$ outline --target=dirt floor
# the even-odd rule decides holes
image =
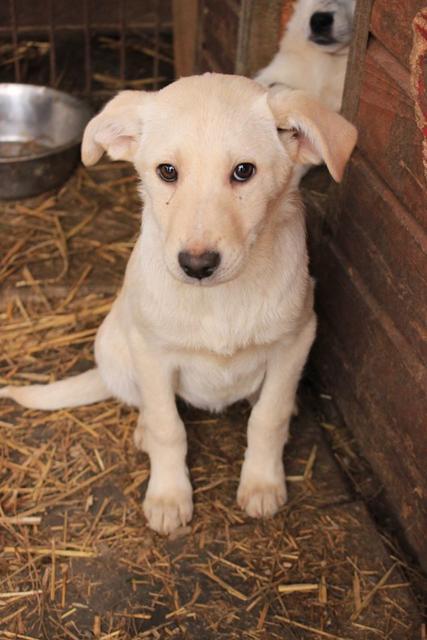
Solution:
[[[424,637],[411,582],[411,571],[382,536],[335,459],[353,462],[354,452],[351,440],[321,416],[319,397],[303,388],[300,395],[300,415],[293,420],[292,437],[285,454],[289,493],[288,505],[272,520],[252,521],[237,508],[235,498],[244,447],[248,406],[234,405],[226,415],[216,416],[180,407],[188,429],[190,470],[195,493],[195,513],[191,525],[164,539],[147,529],[141,507],[149,470],[147,457],[135,450],[131,439],[137,413],[114,401],[72,410],[47,413],[25,410],[3,400],[0,407],[0,638],[61,640],[96,638],[126,640],[138,638],[340,640],[413,640]],[[0,384],[49,381],[91,367],[93,338],[115,295],[141,219],[135,178],[124,165],[102,164],[89,172],[81,167],[60,193],[0,207]],[[334,451],[328,442],[335,436]]]

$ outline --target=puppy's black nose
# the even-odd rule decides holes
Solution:
[[[178,261],[182,269],[187,276],[201,280],[212,275],[219,265],[221,258],[219,253],[212,251],[208,251],[198,255],[188,252],[183,251],[178,254]]]
[[[311,30],[314,35],[330,35],[334,19],[333,13],[329,12],[316,12],[312,14],[310,21],[310,26]]]

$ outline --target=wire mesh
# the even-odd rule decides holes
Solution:
[[[50,0],[44,2],[29,0],[8,0],[0,4],[0,82],[23,82],[46,85],[95,98],[125,88],[156,89],[173,79],[174,74],[172,41],[171,0],[76,0],[72,3],[67,0]]]

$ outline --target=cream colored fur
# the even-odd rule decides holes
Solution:
[[[340,111],[350,43],[355,0],[297,0],[292,17],[281,40],[279,50],[267,67],[257,73],[255,79],[264,86],[277,85],[275,91],[285,88],[303,90],[317,98],[325,105],[335,111]],[[310,17],[317,11],[329,11],[334,13],[333,34],[337,40],[336,44],[323,46],[310,40]]]
[[[320,156],[338,181],[357,138],[354,126],[301,93],[271,97],[256,82],[241,77],[209,74],[179,80],[158,93],[124,92],[116,97],[87,125],[82,148],[83,162],[93,165],[105,151],[114,158],[132,161],[140,175],[144,209],[142,230],[129,262],[122,290],[98,332],[95,344],[96,370],[48,386],[4,387],[0,395],[13,398],[25,406],[49,409],[97,401],[113,396],[141,410],[134,442],[150,456],[151,474],[143,508],[151,528],[167,534],[192,519],[192,491],[186,461],[186,432],[176,407],[176,395],[199,407],[217,411],[238,400],[249,397],[254,405],[248,423],[248,443],[237,496],[240,506],[253,517],[273,515],[287,499],[282,455],[299,379],[315,334],[316,321],[313,309],[313,283],[309,276],[303,209],[290,179],[294,165]],[[221,253],[221,264],[211,277],[200,281],[183,274],[176,257],[181,250],[196,251],[214,250]],[[234,167],[241,162],[253,162],[258,171],[247,183],[230,182]],[[155,170],[160,163],[173,163],[179,171],[176,183],[163,183]]]

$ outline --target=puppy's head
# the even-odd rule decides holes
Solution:
[[[297,0],[294,13],[289,23],[287,31],[290,35],[312,43],[328,53],[338,53],[347,49],[351,41],[353,16],[355,7],[355,0]]]
[[[88,124],[83,138],[82,159],[86,165],[94,164],[106,150],[112,159],[132,160],[140,176],[146,216],[152,216],[162,243],[165,263],[172,276],[190,284],[216,285],[236,277],[250,258],[251,253],[265,226],[286,218],[286,207],[277,205],[288,191],[294,166],[299,163],[325,161],[334,179],[339,180],[356,140],[355,128],[340,117],[301,92],[269,94],[254,81],[241,77],[215,74],[180,79],[157,93],[121,92]]]

